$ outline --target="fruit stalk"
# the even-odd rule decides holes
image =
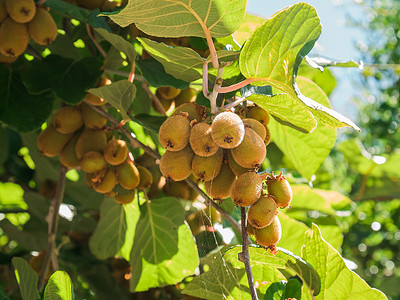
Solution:
[[[150,90],[147,82],[145,81],[143,81],[142,84],[142,86],[145,90],[150,96],[152,99],[152,100],[156,106],[158,110],[162,115],[166,116],[166,112],[165,112],[164,108],[161,103],[157,96]]]
[[[46,277],[50,264],[50,259],[55,272],[58,268],[58,263],[56,250],[55,243],[56,236],[58,223],[58,214],[60,206],[63,200],[64,194],[65,183],[67,168],[63,166],[60,167],[59,177],[57,185],[56,192],[52,200],[49,208],[49,212],[46,218],[48,223],[48,243],[47,248],[39,278],[38,285],[38,289],[41,293],[44,287]]]
[[[104,58],[107,56],[106,52],[104,50],[100,45],[95,39],[93,35],[92,29],[91,28],[89,24],[86,24],[86,26],[87,32],[90,38],[95,46],[99,51]]]

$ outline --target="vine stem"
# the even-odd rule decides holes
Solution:
[[[227,110],[232,108],[240,104],[247,99],[245,98],[247,97],[242,97],[238,99],[233,102],[230,103],[224,106],[224,109],[228,109]]]
[[[131,64],[131,70],[129,74],[128,79],[132,84],[135,78],[135,61],[133,60]]]
[[[258,300],[258,298],[254,283],[254,281],[251,268],[248,247],[249,244],[248,239],[247,232],[246,227],[247,229],[247,224],[246,207],[241,207],[241,221],[242,243],[242,252],[238,254],[238,260],[244,263],[247,276],[248,280],[250,293],[252,298],[252,300]]]
[[[142,84],[142,86],[150,96],[152,99],[152,100],[156,106],[158,111],[163,115],[166,116],[166,112],[160,101],[156,95],[152,92],[151,91],[147,82],[145,81],[143,81]]]
[[[210,99],[211,113],[214,116],[217,112],[217,107],[216,102],[218,94],[219,93],[217,89],[219,87],[221,87],[223,81],[222,76],[224,66],[223,66],[218,69],[217,75],[214,86],[213,90],[208,96],[209,101]]]
[[[95,39],[93,35],[92,29],[88,23],[86,23],[86,26],[87,32],[90,38],[95,46],[99,51],[103,57],[106,57],[106,53],[102,47],[100,45]]]
[[[49,212],[46,218],[49,225],[48,228],[48,243],[47,248],[39,278],[38,285],[38,289],[40,293],[43,289],[45,284],[46,278],[51,261],[53,269],[56,270],[58,269],[58,262],[55,244],[58,222],[59,209],[63,199],[64,193],[65,183],[67,168],[63,166],[60,167],[58,182],[55,195],[52,200],[49,208]]]
[[[213,88],[219,93],[226,93],[234,91],[239,89],[253,82],[259,81],[263,78],[248,78],[236,84],[229,86],[225,87],[217,86]]]

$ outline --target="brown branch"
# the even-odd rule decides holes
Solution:
[[[86,24],[86,26],[87,32],[90,38],[95,46],[99,51],[103,57],[106,57],[106,52],[104,50],[100,45],[95,39],[93,35],[92,29],[91,28],[89,24]]]
[[[258,300],[258,298],[254,283],[254,281],[251,268],[248,248],[249,242],[248,244],[247,228],[247,224],[246,207],[241,207],[241,220],[242,242],[242,252],[238,254],[238,260],[244,263],[247,276],[249,285],[250,292],[252,299],[253,300]]]
[[[153,93],[151,91],[147,82],[145,81],[143,81],[142,84],[142,86],[150,96],[155,104],[157,109],[162,115],[166,116],[166,114],[165,110],[157,96]]]
[[[58,215],[59,209],[63,199],[64,193],[65,183],[67,168],[63,166],[61,166],[55,195],[52,200],[49,208],[49,212],[46,218],[49,225],[48,228],[48,244],[45,256],[38,283],[38,289],[41,293],[45,284],[46,278],[51,260],[54,271],[58,269],[57,252],[56,254],[54,250],[56,249],[55,244],[58,222]]]

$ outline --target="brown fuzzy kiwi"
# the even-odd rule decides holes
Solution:
[[[163,147],[170,151],[179,151],[185,148],[189,141],[190,129],[190,121],[186,116],[182,115],[175,115],[171,116],[164,121],[159,130],[159,141]]]
[[[153,109],[157,111],[158,113],[162,114],[166,113],[165,114],[169,115],[175,107],[173,99],[166,99],[164,98],[156,92],[156,95],[158,100],[162,107],[162,109],[155,103],[157,102],[152,101],[152,105]]]
[[[265,247],[272,247],[276,245],[279,241],[281,237],[282,233],[281,223],[280,222],[277,216],[275,216],[272,221],[271,224],[266,227],[259,229],[255,228],[255,236],[257,244],[258,244]]]
[[[117,183],[117,177],[113,169],[109,168],[107,168],[103,177],[99,178],[100,179],[95,182],[94,182],[92,187],[96,192],[105,194],[111,192],[116,185]]]
[[[171,100],[178,96],[181,92],[181,90],[170,86],[165,86],[163,87],[158,87],[156,93],[162,96],[163,98],[167,100]]]
[[[182,112],[188,114],[189,121],[191,121],[195,120],[198,122],[200,122],[206,119],[207,115],[206,111],[206,107],[198,105],[197,103],[192,102],[183,104],[175,109],[171,116],[181,114]]]
[[[25,50],[28,44],[29,39],[29,35],[27,25],[18,23],[9,17],[8,17],[0,24],[0,51],[3,55],[12,57],[16,57],[22,54]]]
[[[274,196],[277,204],[279,208],[284,208],[288,206],[292,200],[293,196],[293,193],[291,187],[289,183],[285,177],[282,173],[282,172],[277,176],[273,174],[267,178],[267,185],[268,193]]]
[[[192,163],[192,173],[198,180],[203,181],[209,181],[213,179],[217,176],[220,171],[223,161],[223,157],[224,157],[222,149],[220,149],[213,155],[208,157],[204,157],[196,155],[194,155]]]
[[[76,168],[79,167],[80,163],[79,164],[79,159],[76,154],[75,147],[80,135],[79,134],[75,134],[66,145],[61,152],[59,157],[61,164],[70,169]]]
[[[271,139],[271,135],[269,130],[267,126],[265,127],[266,129],[266,138],[264,139],[264,143],[266,146],[270,143]]]
[[[242,167],[247,168],[258,169],[264,160],[266,155],[266,148],[264,142],[256,132],[250,128],[245,128],[245,136],[242,143],[237,147],[231,150],[232,151],[232,155],[235,161]]]
[[[8,12],[7,12],[5,4],[5,0],[0,0],[0,23],[8,16]]]
[[[85,153],[81,159],[80,160],[80,165],[81,169],[88,173],[91,173],[99,171],[105,168],[106,166],[106,162],[102,153],[95,151],[90,151],[86,153]]]
[[[116,168],[115,169],[118,177],[118,181],[120,185],[124,188],[128,190],[132,190],[136,188],[139,184],[140,180],[140,175],[139,171],[135,165],[132,161],[126,160],[123,164],[116,166]]]
[[[270,117],[267,111],[258,106],[252,106],[250,107],[249,107],[246,113],[246,118],[250,118],[258,120],[261,123],[266,126],[268,125],[270,118]]]
[[[72,133],[68,134],[63,134],[57,131],[52,125],[48,125],[48,127],[39,134],[37,141],[37,146],[40,154],[45,156],[52,157],[57,156],[61,152],[73,135]]]
[[[256,202],[260,198],[263,186],[262,181],[262,176],[253,171],[249,172],[243,174],[235,180],[231,187],[231,197],[233,201],[236,205],[244,207],[249,206]]]
[[[255,234],[255,229],[251,224],[247,223],[247,227],[246,228],[247,234],[254,236]]]
[[[80,105],[80,108],[82,112],[82,116],[85,126],[90,129],[98,130],[104,128],[108,120],[95,111],[89,106],[85,103],[83,101]],[[105,110],[105,106],[99,106],[101,109]]]
[[[189,145],[182,150],[178,151],[171,152],[173,151],[166,151],[160,160],[160,170],[165,177],[166,177],[167,181],[180,181],[185,179],[190,176],[192,171],[191,167],[194,154]]]
[[[277,205],[275,201],[275,197],[271,195],[262,195],[256,202],[251,205],[248,211],[247,216],[248,223],[250,223],[253,227],[258,228],[263,228],[269,225],[272,221],[274,217],[277,213]]]
[[[166,195],[178,198],[185,199],[189,199],[190,197],[190,187],[185,183],[187,182],[180,181],[176,182],[167,182],[165,185],[163,190]]]
[[[13,57],[9,56],[6,56],[1,53],[0,54],[0,62],[3,63],[8,63],[10,64],[14,62],[18,59],[18,56]]]
[[[84,99],[84,101],[88,102],[88,103],[93,105],[96,106],[100,106],[106,103],[106,101],[104,99],[94,95],[90,93],[87,93]]]
[[[204,123],[196,123],[191,129],[190,135],[189,139],[190,145],[195,154],[201,156],[206,157],[214,155],[218,151],[219,147],[213,140],[211,136],[211,125]]]
[[[118,194],[114,195],[114,197],[115,201],[121,204],[128,204],[132,202],[134,200],[135,196],[135,190],[127,194]]]
[[[185,103],[194,102],[196,99],[196,93],[192,88],[188,87],[180,92],[180,93],[174,100],[176,108],[177,107]]]
[[[239,177],[241,175],[252,170],[253,169],[247,168],[245,168],[239,165],[233,158],[231,150],[226,150],[228,163],[234,174]]]
[[[227,163],[223,163],[220,171],[216,178],[210,181],[205,182],[205,188],[208,195],[215,200],[219,200],[224,199],[229,197],[231,193],[230,194],[231,187],[236,177],[230,168]]]
[[[7,11],[9,15],[15,22],[22,23],[26,23],[30,21],[34,18],[36,10],[36,6],[34,0],[5,0],[5,4]]]
[[[108,142],[104,149],[104,156],[107,162],[112,165],[118,165],[122,163],[127,159],[129,150],[127,144],[124,140],[114,140],[115,139],[108,141]]]
[[[73,106],[66,106],[61,108],[54,114],[52,123],[55,128],[60,132],[65,134],[72,133],[79,129],[83,124],[83,120],[81,112],[77,107]]]
[[[216,144],[223,148],[229,149],[234,148],[238,146],[242,143],[244,136],[245,132],[245,128],[243,122],[239,116],[230,111],[226,111],[217,115],[213,121],[211,127],[211,134],[212,138]]]
[[[253,129],[260,137],[263,140],[265,140],[267,134],[266,129],[266,128],[263,124],[258,121],[254,119],[248,118],[244,119],[243,118],[243,123],[244,123],[246,127]]]
[[[107,143],[107,139],[105,131],[101,130],[97,130],[85,129],[81,135],[80,136],[76,144],[75,150],[78,158],[81,159],[85,153],[91,151],[95,151],[102,152],[105,147]]]
[[[153,178],[151,172],[146,168],[142,166],[137,166],[138,172],[139,170],[139,175],[140,179],[139,184],[137,187],[139,189],[145,189],[149,188],[152,184],[153,182]]]
[[[41,45],[47,45],[53,42],[57,36],[57,26],[53,18],[47,10],[43,8],[39,7],[36,11],[34,18],[28,23],[28,30],[31,38],[37,43]]]

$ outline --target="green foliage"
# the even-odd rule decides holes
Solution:
[[[44,294],[44,300],[71,300],[75,299],[74,294],[73,286],[71,280],[69,276],[66,272],[61,271],[57,271],[51,275],[45,289]]]
[[[39,299],[40,297],[37,289],[38,277],[34,271],[24,259],[15,256],[12,260],[13,265],[15,269],[17,279],[21,292],[21,296],[23,300]]]

